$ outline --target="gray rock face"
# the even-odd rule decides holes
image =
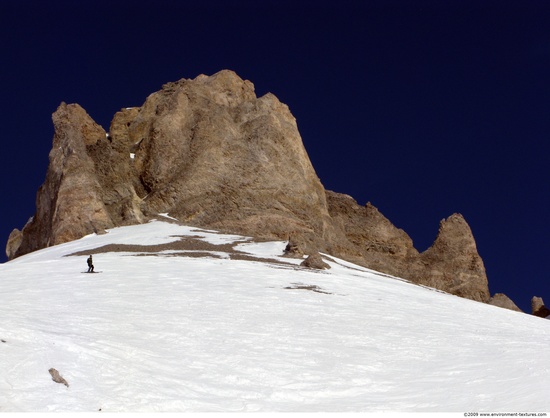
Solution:
[[[454,215],[441,223],[438,236],[432,247],[420,255],[409,236],[397,228],[372,205],[361,206],[349,196],[325,190],[315,172],[304,147],[294,118],[287,107],[271,94],[256,98],[253,84],[230,71],[222,71],[210,77],[204,75],[167,84],[158,92],[151,94],[141,107],[124,109],[115,115],[108,134],[88,116],[80,106],[61,104],[53,116],[55,131],[46,180],[37,193],[36,214],[21,231],[13,231],[7,246],[8,257],[12,258],[44,247],[69,241],[111,227],[139,223],[159,213],[167,213],[188,224],[269,239],[293,239],[305,255],[320,251],[390,274],[476,300],[488,301],[489,294],[485,270],[470,229],[462,216]]]

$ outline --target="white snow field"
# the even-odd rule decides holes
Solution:
[[[550,321],[471,301],[422,287],[332,258],[330,270],[316,271],[299,267],[300,260],[281,257],[286,242],[253,243],[250,239],[177,225],[166,219],[142,225],[112,229],[105,235],[92,235],[73,242],[41,250],[0,265],[0,412],[96,411],[111,412],[231,412],[235,411],[280,412],[381,412],[550,411]],[[106,244],[154,245],[178,241],[182,235],[211,247],[198,253],[183,249],[140,250],[94,253],[95,268],[102,274],[85,274],[87,253]],[[48,369],[56,368],[69,386],[53,382]],[[227,243],[251,257],[233,257]],[[82,256],[65,256],[82,250]]]

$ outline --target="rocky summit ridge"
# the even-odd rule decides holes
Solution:
[[[35,214],[21,231],[14,230],[8,240],[6,251],[10,259],[46,247],[77,239],[91,233],[100,233],[108,228],[145,222],[159,213],[167,213],[186,224],[267,239],[291,240],[305,255],[321,251],[385,273],[481,302],[489,302],[491,297],[485,269],[470,228],[462,216],[456,213],[441,221],[438,234],[432,246],[419,254],[407,233],[397,228],[371,204],[361,206],[350,196],[325,190],[310,161],[301,139],[296,122],[288,107],[270,93],[257,98],[252,82],[242,79],[232,71],[224,70],[210,76],[204,75],[167,84],[147,98],[141,107],[127,108],[115,113],[108,133],[77,104],[61,104],[53,115],[55,132],[45,181],[37,193]]]

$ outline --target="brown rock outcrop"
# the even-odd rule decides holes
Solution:
[[[519,312],[523,312],[509,297],[502,293],[498,293],[494,295],[493,295],[488,302],[488,304],[499,307]]]
[[[100,229],[112,227],[116,224],[111,222],[102,200],[101,187],[94,173],[94,162],[87,152],[87,147],[92,147],[98,142],[106,140],[106,132],[92,120],[80,106],[62,103],[52,117],[55,129],[52,149],[49,155],[50,161],[45,181],[38,191],[36,201],[36,213],[23,229],[19,247],[11,250],[17,256],[42,248],[76,239]]]
[[[196,225],[262,236],[284,238],[293,233],[308,236],[311,241],[330,232],[331,228],[323,187],[312,166],[301,140],[295,120],[287,107],[271,94],[256,98],[252,83],[242,80],[233,72],[223,71],[210,77],[200,76],[193,80],[183,80],[165,85],[162,90],[150,96],[128,128],[130,143],[138,144],[135,155],[135,168],[147,194],[143,201],[143,208],[148,213],[168,212],[183,222],[191,222]]]
[[[441,289],[453,294],[475,300],[485,302],[489,300],[490,296],[484,264],[478,253],[472,231],[461,214],[454,214],[448,218],[441,221],[436,239],[432,246],[420,255],[420,261],[425,268],[415,272],[416,279],[421,283],[428,286]]]
[[[50,160],[45,182],[38,190],[36,201],[36,212],[21,232],[21,237],[10,245],[11,258],[45,247],[70,241],[92,233],[116,226],[139,222],[142,218],[139,209],[136,210],[136,197],[130,175],[129,153],[111,142],[102,127],[95,123],[79,105],[62,103],[52,117],[55,129],[52,149],[49,155]]]
[[[372,205],[361,206],[349,196],[325,190],[316,174],[303,145],[296,122],[289,109],[270,93],[257,99],[253,84],[230,71],[222,71],[210,77],[204,75],[167,84],[158,92],[151,94],[141,107],[123,109],[114,116],[108,134],[88,116],[80,106],[62,104],[53,115],[55,132],[46,179],[37,194],[36,212],[21,232],[13,231],[7,246],[8,257],[12,258],[40,248],[68,241],[112,227],[143,222],[151,216],[166,212],[187,224],[268,239],[287,239],[290,235],[304,253],[326,252],[367,267],[476,300],[487,301],[489,297],[486,274],[469,226],[459,214],[442,221],[435,245],[420,255],[408,235],[396,227]]]
[[[48,370],[52,378],[52,379],[54,382],[62,384],[66,386],[66,387],[70,387],[68,383],[60,374],[55,368],[51,368]]]
[[[304,254],[302,247],[299,242],[292,238],[290,238],[283,252],[283,256],[293,258],[303,258]]]
[[[11,259],[14,258],[18,249],[21,245],[23,239],[23,235],[21,231],[17,229],[13,229],[8,238],[6,246],[6,254],[10,260]]]
[[[309,268],[322,270],[325,269],[331,269],[330,265],[324,262],[320,254],[316,252],[314,253],[309,255],[300,265],[301,266]]]
[[[414,247],[411,238],[402,230],[397,228],[372,205],[368,203],[362,208],[351,196],[326,191],[330,214],[334,221],[343,229],[348,242],[342,240],[334,242],[328,250],[337,255],[373,269],[407,279],[411,281],[471,299],[486,302],[490,297],[485,269],[481,258],[478,253],[472,232],[462,215],[454,214],[446,220],[442,220],[436,240],[430,248],[420,255]]]
[[[540,297],[535,297],[537,296],[533,297],[531,302],[532,310],[532,314],[536,316],[544,318],[548,318],[550,315],[550,309],[549,309],[545,306],[542,298]]]
[[[344,238],[331,242],[326,249],[336,255],[345,255],[349,260],[376,270],[402,277],[411,261],[418,257],[418,252],[413,246],[411,238],[402,230],[397,228],[375,208],[372,204],[368,203],[364,206],[360,206],[351,196],[330,191],[326,191],[326,195],[330,214],[335,223],[343,232]]]

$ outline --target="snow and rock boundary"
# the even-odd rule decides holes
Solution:
[[[392,279],[336,258],[323,257],[332,269],[320,271],[259,261],[263,258],[278,259],[285,242],[258,242],[155,220],[151,223],[108,230],[108,234],[88,236],[76,241],[41,250],[0,265],[0,371],[0,411],[129,412],[270,412],[380,412],[549,411],[547,389],[550,385],[550,371],[544,354],[550,342],[549,321],[430,290],[401,280]],[[162,245],[179,241],[181,236],[201,236],[206,243],[235,245],[238,250],[259,257],[256,261],[208,257],[137,256],[143,252],[103,252],[94,257],[103,274],[91,275],[80,274],[89,251],[109,245]],[[48,371],[54,367],[70,386],[56,383]],[[79,251],[87,255],[66,257]]]

